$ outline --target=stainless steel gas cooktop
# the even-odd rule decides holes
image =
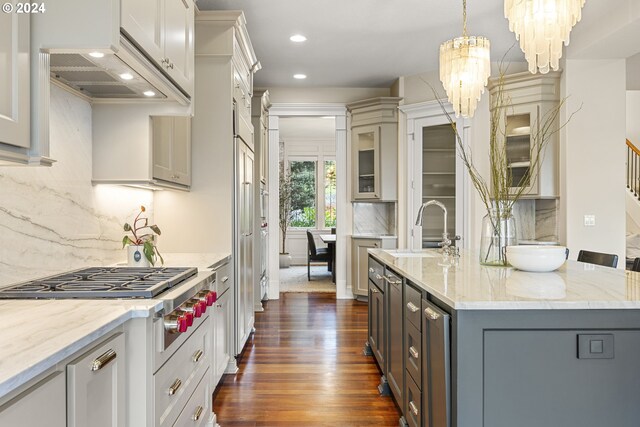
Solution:
[[[50,299],[89,298],[151,298],[193,276],[197,273],[197,268],[169,268],[159,267],[147,268],[125,267],[92,267],[17,284],[0,290],[0,298],[9,299],[31,299],[35,298]]]

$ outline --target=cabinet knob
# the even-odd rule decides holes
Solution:
[[[173,69],[174,69],[174,63],[170,62],[169,64],[168,62],[168,68]]]
[[[375,271],[371,266],[369,269],[369,273],[372,273],[372,275]]]

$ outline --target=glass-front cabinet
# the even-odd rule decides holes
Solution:
[[[511,177],[511,185],[510,189],[512,193],[523,191],[524,198],[555,198],[559,196],[558,179],[558,122],[544,124],[552,114],[560,99],[560,72],[551,72],[544,75],[525,72],[504,76],[501,88],[499,79],[490,79],[489,88],[492,98],[492,108],[496,108],[494,99],[502,89],[502,97],[507,103],[498,114],[499,121],[497,140],[505,144],[506,165]],[[549,139],[544,151],[538,153],[536,149],[537,140],[544,131]]]
[[[365,126],[357,129],[353,133],[354,155],[355,165],[354,163],[356,186],[355,184],[354,198],[359,199],[363,198],[367,199],[379,197],[379,160],[380,130],[380,126]]]
[[[381,97],[356,102],[346,106],[351,114],[351,163],[353,184],[351,197],[353,201],[397,201],[397,156],[398,104],[401,98],[391,97]]]
[[[452,126],[448,124],[422,127],[422,203],[432,200],[437,200],[444,204],[447,209],[447,231],[450,236],[456,236],[456,138]],[[422,241],[422,248],[437,247],[438,242],[442,242],[442,235],[444,227],[444,219],[443,212],[434,206],[427,209],[423,212]]]

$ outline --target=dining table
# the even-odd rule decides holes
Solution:
[[[320,234],[319,236],[322,241],[327,244],[327,252],[329,253],[329,257],[328,268],[331,273],[332,278],[332,282],[335,283],[336,279],[335,274],[335,254],[336,234]]]

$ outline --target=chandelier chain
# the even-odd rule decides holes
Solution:
[[[466,37],[467,35],[467,15],[466,4],[466,0],[463,0],[463,37]]]

